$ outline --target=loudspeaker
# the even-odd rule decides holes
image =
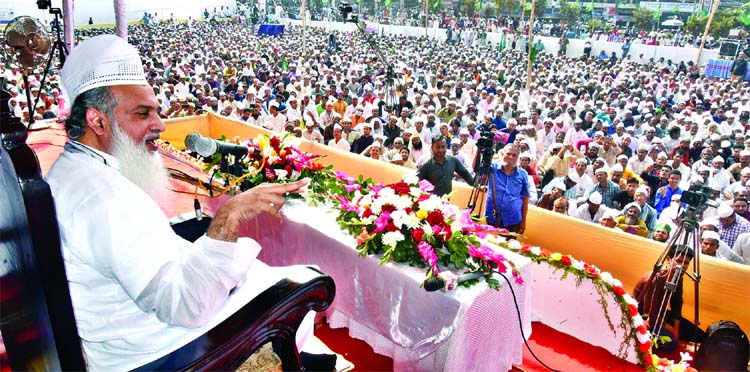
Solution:
[[[737,55],[739,47],[739,43],[729,41],[725,41],[720,44],[720,47],[719,52],[720,56],[725,56],[734,58]]]
[[[737,324],[731,321],[720,321],[713,323],[707,328],[705,341],[701,345],[695,355],[694,367],[701,371],[746,371],[750,355],[750,346],[747,336]]]

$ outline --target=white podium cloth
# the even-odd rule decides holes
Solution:
[[[613,294],[609,291],[604,297],[607,302],[607,311],[615,331],[613,332],[608,323],[599,301],[601,297],[591,280],[585,279],[577,284],[577,277],[571,273],[563,279],[564,270],[555,270],[554,266],[544,263],[538,264],[534,263],[532,267],[534,282],[532,286],[533,312],[534,320],[538,320],[556,330],[574,337],[595,346],[602,347],[612,354],[632,363],[638,364],[638,355],[635,343],[624,344],[627,330],[620,327],[621,319],[630,315],[623,313]]]
[[[471,288],[459,288],[451,293],[427,292],[419,285],[424,279],[424,270],[399,264],[388,264],[378,268],[379,257],[359,257],[354,238],[341,231],[335,220],[335,214],[326,209],[309,206],[302,203],[290,203],[283,208],[285,219],[281,222],[269,216],[263,216],[243,225],[239,234],[255,238],[263,247],[259,258],[270,265],[314,264],[334,279],[336,286],[336,297],[327,314],[331,328],[348,327],[350,336],[366,341],[378,353],[393,358],[395,370],[422,371],[504,371],[521,362],[523,342],[511,293],[502,277],[497,279],[502,283],[499,291],[489,289],[483,282]],[[517,286],[511,277],[520,308],[525,335],[529,338],[531,330],[531,271],[529,259],[504,250],[504,255],[518,266],[526,284]]]

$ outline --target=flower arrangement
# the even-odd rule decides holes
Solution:
[[[483,273],[487,284],[492,288],[498,288],[500,283],[492,276],[495,271],[502,273],[511,272],[517,283],[524,283],[517,268],[484,239],[491,234],[508,233],[490,226],[476,223],[468,210],[461,210],[447,200],[430,193],[435,188],[429,182],[419,180],[414,176],[406,176],[403,181],[390,184],[374,184],[369,180],[355,179],[342,172],[336,172],[337,185],[328,189],[330,198],[339,211],[337,220],[343,230],[356,237],[357,247],[361,255],[382,254],[381,265],[392,261],[427,268],[426,278],[439,274],[441,267],[451,266],[457,270]],[[469,287],[477,281],[468,281],[460,284]]]
[[[620,324],[623,328],[627,327],[631,330],[626,342],[633,340],[637,343],[638,359],[646,368],[648,372],[663,371],[680,372],[696,370],[687,364],[692,358],[689,353],[681,353],[681,359],[678,363],[665,358],[661,358],[652,353],[652,335],[644,323],[643,319],[639,313],[637,301],[624,290],[622,283],[607,272],[603,272],[597,267],[574,258],[573,256],[550,252],[549,250],[521,243],[515,240],[507,241],[498,237],[494,237],[489,240],[499,243],[505,243],[509,249],[530,258],[534,262],[539,263],[544,262],[575,276],[580,280],[591,280],[597,288],[603,288],[613,293],[615,298],[626,317],[622,317],[628,324]],[[605,309],[605,314],[611,327],[613,326]],[[606,303],[602,305],[606,307]]]

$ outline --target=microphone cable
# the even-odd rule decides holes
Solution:
[[[550,367],[541,360],[533,351],[528,343],[526,338],[524,334],[520,311],[515,293],[512,287],[513,287],[511,283],[504,273],[497,272],[505,279],[506,283],[507,282],[511,292],[517,315],[518,322],[520,331],[525,345],[528,351],[529,351],[536,361],[549,370],[553,372],[563,372]]]

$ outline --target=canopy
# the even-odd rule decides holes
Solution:
[[[684,22],[678,19],[670,19],[665,21],[660,25],[664,26],[673,27],[682,27],[684,24]]]

